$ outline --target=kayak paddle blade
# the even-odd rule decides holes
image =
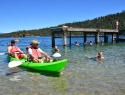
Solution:
[[[61,57],[61,54],[60,53],[56,53],[51,56],[55,57]]]
[[[16,67],[22,64],[22,62],[20,61],[11,61],[10,63],[9,61],[8,67],[11,68]]]

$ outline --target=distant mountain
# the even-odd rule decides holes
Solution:
[[[125,10],[121,11],[123,12],[119,12],[115,14],[111,14],[104,16],[98,17],[91,20],[89,20],[74,22],[61,24],[57,26],[55,26],[55,27],[59,27],[63,25],[66,25],[70,27],[79,28],[92,28],[107,29],[115,29],[115,23],[117,19],[119,22],[119,30],[123,33],[121,34],[125,34]],[[9,33],[0,34],[0,37],[10,37],[14,36],[18,37],[33,36],[50,36],[51,34],[50,28],[53,28],[53,27],[49,27],[49,28],[45,28],[32,30],[24,30],[15,32]],[[76,33],[72,34],[75,35],[75,34]],[[80,36],[80,33],[79,34]]]

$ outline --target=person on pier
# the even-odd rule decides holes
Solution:
[[[119,23],[117,19],[116,22],[116,30],[118,30]]]
[[[68,27],[69,26],[63,25],[62,27],[64,31],[67,31]]]

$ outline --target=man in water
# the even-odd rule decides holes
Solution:
[[[103,53],[100,51],[99,53],[98,51],[98,56],[96,58],[97,61],[102,61],[100,60],[104,59]]]
[[[92,39],[89,44],[90,45],[92,46],[93,44]]]
[[[76,44],[74,45],[79,46],[79,43],[77,42],[74,43]]]
[[[85,41],[84,45],[87,45],[87,41]]]
[[[102,40],[100,41],[100,45],[103,45],[104,44]]]
[[[28,50],[28,51],[30,55],[30,57],[33,62],[42,63],[43,63],[42,59],[42,55],[46,56],[45,57],[45,60],[43,61],[51,61],[51,57],[44,52],[39,48],[38,47],[39,42],[37,40],[33,40],[31,43],[31,46]]]
[[[99,62],[100,62],[104,59],[103,52],[99,51],[101,52],[98,52],[98,57],[97,55],[96,60]],[[95,58],[92,58],[88,56],[87,58],[91,59],[95,59]]]
[[[13,57],[14,57],[18,60],[22,58],[22,57],[27,58],[27,56],[23,53],[24,52],[20,50],[19,47],[15,46],[15,42],[16,41],[12,40],[10,45],[8,47],[8,54]]]

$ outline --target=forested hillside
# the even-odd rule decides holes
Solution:
[[[111,14],[104,16],[98,17],[91,20],[89,20],[74,22],[61,24],[57,26],[54,27],[59,27],[63,25],[66,25],[70,27],[79,28],[92,28],[107,29],[115,29],[115,21],[118,20],[119,22],[119,30],[122,31],[122,34],[125,34],[125,10],[123,11],[115,14]],[[33,30],[25,30],[13,32],[10,33],[0,34],[0,37],[10,37],[14,36],[18,37],[33,36],[50,36],[51,34],[50,28],[53,28],[51,27],[47,28],[45,28]]]

